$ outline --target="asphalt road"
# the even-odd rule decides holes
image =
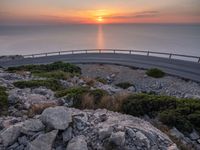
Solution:
[[[192,80],[199,82],[200,82],[200,63],[191,62],[187,61],[179,60],[149,56],[136,55],[124,54],[102,53],[101,54],[97,53],[89,53],[87,54],[69,54],[65,55],[49,56],[44,57],[28,58],[21,59],[17,60],[13,60],[4,62],[0,62],[0,66],[1,66],[5,68],[13,66],[16,66],[32,64],[44,64],[51,63],[57,61],[63,61],[76,64],[86,63],[90,63],[113,64],[126,66],[131,67],[136,67],[145,69],[152,68],[157,68],[161,69],[167,73],[173,75]]]

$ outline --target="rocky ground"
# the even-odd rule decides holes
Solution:
[[[123,82],[128,82],[133,83],[135,92],[154,92],[158,94],[160,94],[179,97],[180,98],[200,98],[200,83],[198,83],[188,80],[184,80],[178,77],[167,75],[165,77],[157,79],[150,77],[145,74],[146,70],[136,69],[122,66],[110,65],[103,65],[93,64],[89,65],[82,64],[78,65],[80,66],[82,70],[83,76],[85,76],[93,78],[100,77],[106,79],[112,85]]]
[[[40,149],[45,150],[49,150],[53,149],[58,150],[66,149],[67,150],[85,150],[100,149],[98,150],[107,149],[125,149],[129,150],[136,149],[142,149],[140,150],[150,149],[154,150],[155,149],[177,149],[175,144],[164,134],[154,127],[149,123],[137,118],[128,115],[124,115],[117,113],[112,112],[105,110],[86,110],[82,111],[61,106],[57,106],[57,107],[45,109],[42,114],[37,116],[32,119],[29,119],[23,122],[18,123],[5,129],[1,131],[1,142],[2,144],[1,149],[7,148],[8,149],[23,150],[21,149],[38,150]]]
[[[112,149],[130,150],[141,149],[150,149],[154,150],[159,149],[168,149],[170,150],[177,149],[176,145],[169,139],[169,137],[154,127],[148,122],[132,116],[112,112],[104,109],[92,110],[81,110],[65,107],[71,105],[61,98],[56,98],[53,91],[44,87],[42,87],[21,89],[14,87],[13,82],[18,81],[25,80],[40,79],[35,77],[34,77],[28,72],[18,74],[12,73],[8,73],[1,69],[0,72],[0,85],[1,85],[7,88],[9,105],[9,116],[0,116],[0,150],[8,149],[9,150],[22,150],[26,149],[37,150],[49,150],[53,149],[58,150],[64,150],[62,149],[73,150]],[[181,97],[200,98],[200,87],[199,83],[188,81],[168,75],[160,79],[156,79],[146,76],[145,70],[133,69],[126,67],[110,65],[79,65],[82,70],[82,77],[74,77],[68,80],[59,80],[66,88],[72,87],[77,85],[82,86],[86,86],[88,78],[95,78],[97,77],[104,78],[108,83],[95,82],[91,88],[96,88],[105,90],[111,94],[123,92],[139,93],[140,92],[153,92],[172,96]],[[186,137],[175,128],[173,128],[170,133],[187,144],[195,144],[198,148],[200,145],[200,136],[195,132],[188,137]],[[122,89],[114,85],[121,82],[129,82],[133,84],[133,86],[126,89]]]

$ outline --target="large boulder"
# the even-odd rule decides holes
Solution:
[[[30,120],[26,120],[23,124],[22,127],[21,132],[25,134],[31,135],[35,132],[38,132],[44,129],[45,127],[42,122],[38,119],[28,119]]]
[[[125,133],[120,131],[115,133],[114,132],[112,133],[109,139],[109,142],[113,145],[119,146],[123,146],[125,142]]]
[[[9,127],[9,128],[3,130],[0,134],[0,139],[2,139],[2,142],[5,147],[6,147],[13,144],[17,139],[20,135],[21,131],[21,128],[22,124],[21,123],[14,125]]]
[[[85,137],[81,135],[76,137],[75,137],[71,140],[69,142],[67,146],[67,149],[65,150],[88,150],[86,140],[85,142]]]
[[[52,150],[52,146],[55,139],[57,135],[58,131],[59,130],[54,130],[50,132],[45,134],[41,134],[34,140],[32,142],[28,144],[27,149],[28,150]]]
[[[137,131],[135,134],[137,141],[141,143],[142,144],[146,145],[146,146],[149,150],[150,146],[150,140],[146,137],[147,136],[140,131]]]
[[[42,122],[48,126],[48,127],[61,130],[65,130],[69,125],[70,122],[72,122],[72,115],[70,110],[65,107],[61,106],[56,106],[58,107],[51,107],[44,110],[41,116],[41,118]]]
[[[111,133],[112,135],[113,128],[109,126],[110,127],[105,127],[101,129],[99,129],[99,134],[98,132],[99,136],[99,139],[102,140],[106,138],[110,137]]]

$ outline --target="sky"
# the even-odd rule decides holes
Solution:
[[[59,24],[76,23],[81,24],[94,23],[160,23],[200,23],[200,0],[0,0],[0,24],[10,25],[15,24]]]

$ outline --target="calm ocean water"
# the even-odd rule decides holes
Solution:
[[[44,52],[58,51],[62,50],[81,49],[106,48],[129,49],[148,50],[160,52],[167,52],[184,54],[189,55],[193,55],[200,56],[200,25],[160,25],[128,24],[118,25],[83,25],[49,26],[0,26],[0,55],[21,54],[28,54]]]

